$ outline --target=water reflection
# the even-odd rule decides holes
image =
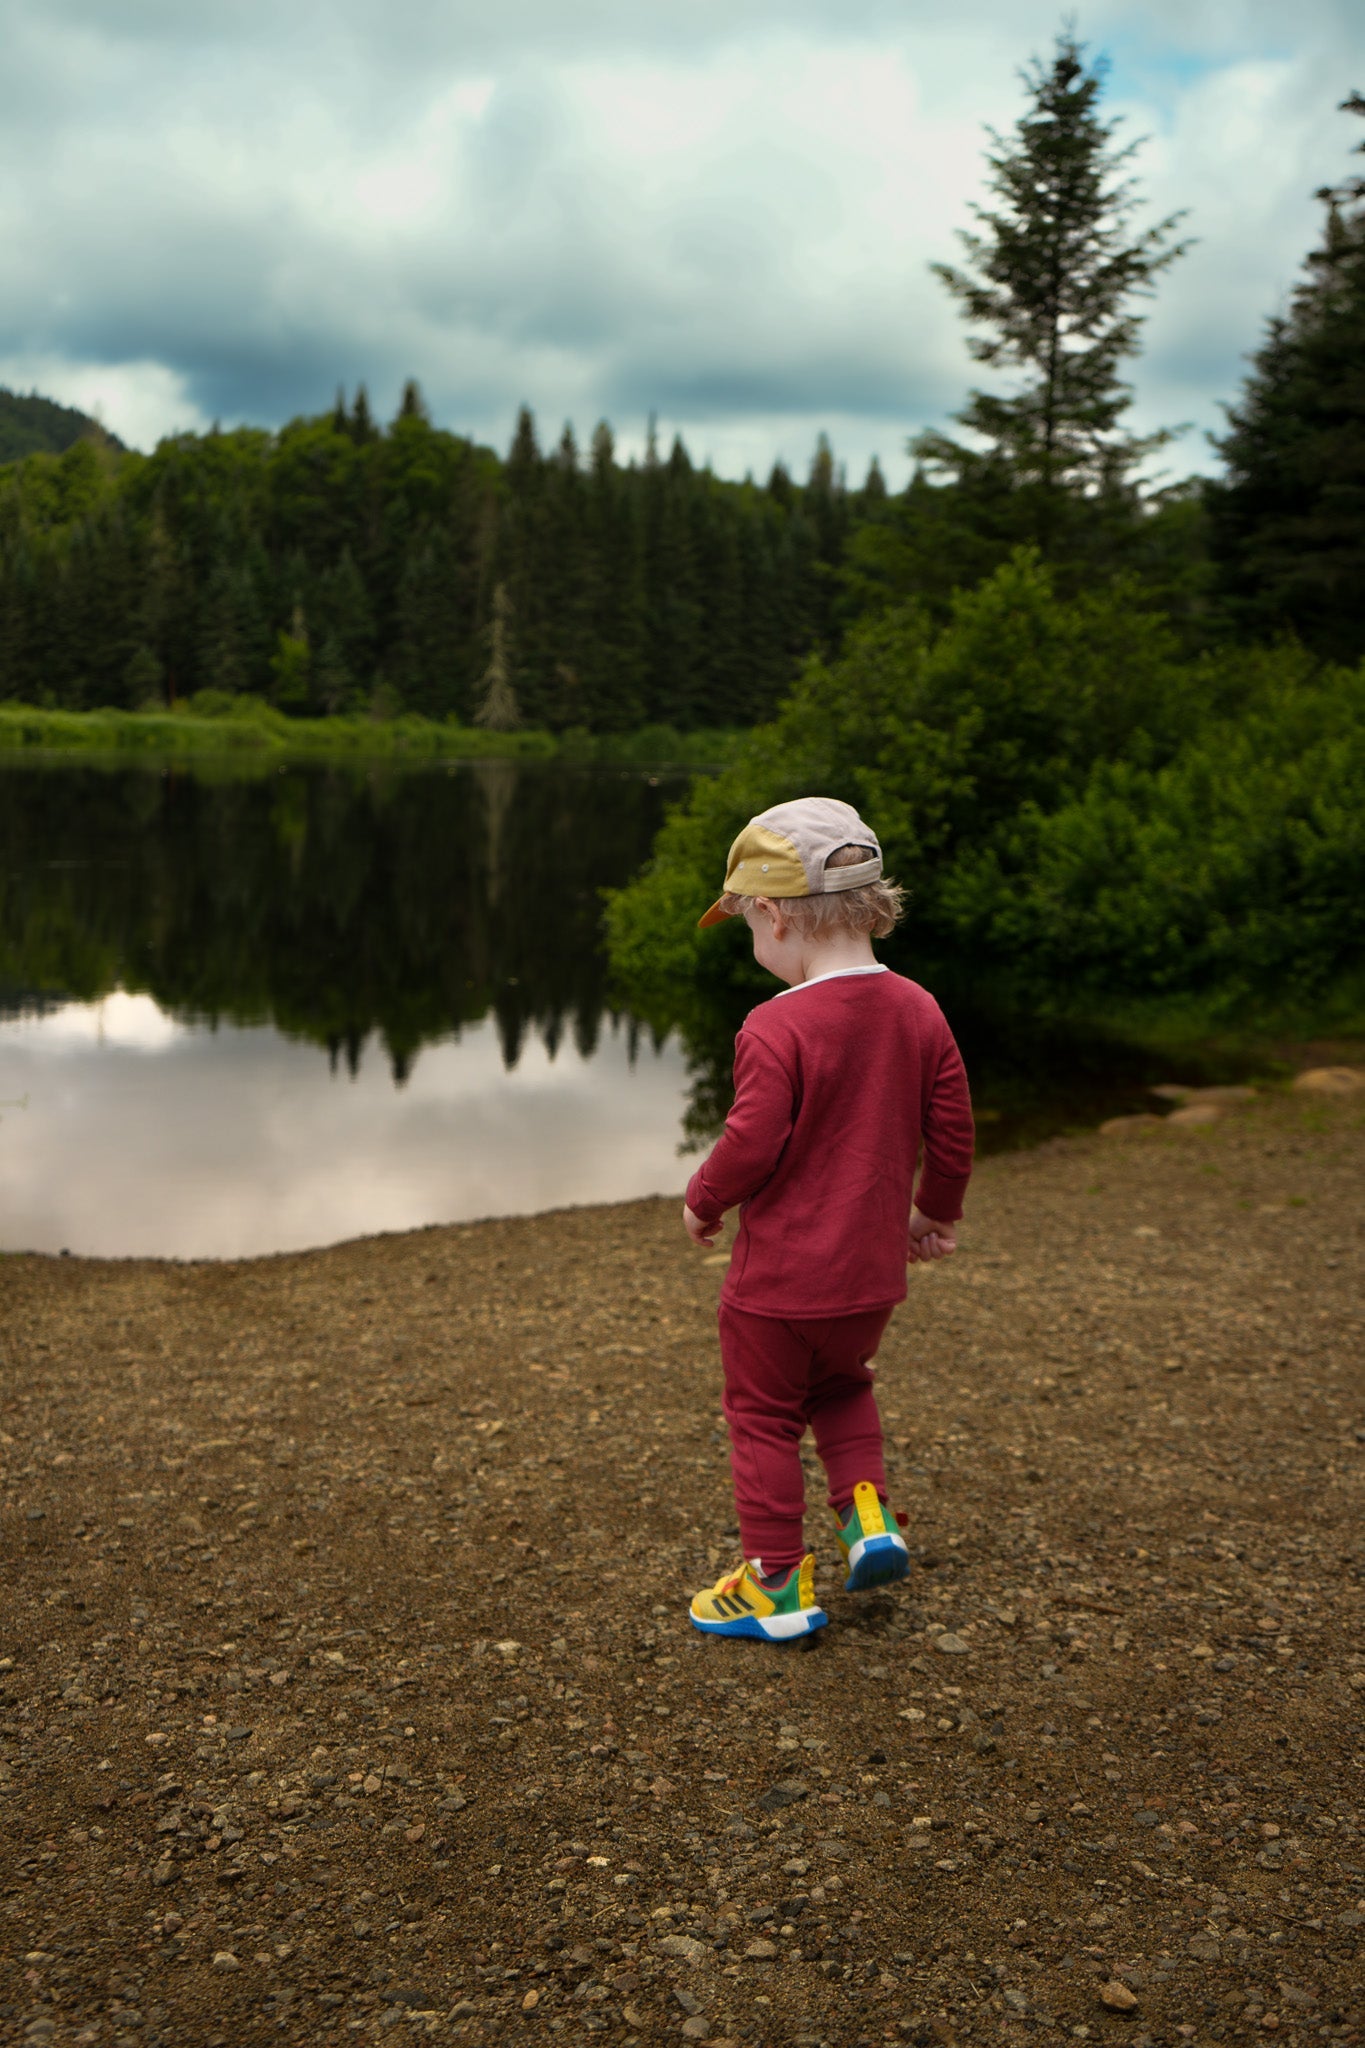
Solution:
[[[382,1040],[395,1080],[406,1080],[422,1047],[491,1014],[506,1063],[514,1067],[532,1030],[551,1054],[565,1040],[590,1057],[603,1022],[607,985],[599,945],[601,888],[624,881],[647,855],[667,798],[682,784],[640,774],[486,761],[421,772],[343,768],[194,773],[88,766],[0,769],[0,1014],[29,1011],[45,992],[95,1001],[117,987],[149,993],[165,1013],[212,1022],[263,1023],[326,1047],[334,1060],[354,1070],[372,1033]]]
[[[106,1255],[231,1256],[294,1249],[428,1223],[681,1191],[688,1169],[676,1154],[687,1079],[677,1045],[633,1055],[624,1026],[606,1027],[590,1059],[565,1046],[552,1059],[540,1038],[529,1038],[511,1069],[491,1018],[426,1049],[400,1092],[380,1059],[361,1060],[355,1075],[334,1074],[314,1050],[263,1027],[222,1026],[214,1032],[179,1024],[145,996],[115,996],[100,1005],[69,1005],[0,1026],[0,1247]]]

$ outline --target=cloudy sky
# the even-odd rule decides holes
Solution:
[[[724,474],[764,473],[776,455],[802,469],[822,427],[857,480],[874,451],[899,483],[907,434],[948,418],[973,376],[957,314],[925,266],[956,255],[954,233],[981,192],[983,124],[1011,128],[1022,106],[1018,67],[1052,45],[1060,12],[1031,0],[960,0],[951,13],[917,0],[372,0],[0,0],[0,382],[81,404],[137,446],[214,419],[276,424],[363,378],[386,417],[407,374],[419,377],[437,422],[505,447],[519,402],[530,402],[548,439],[571,417],[583,440],[605,415],[625,450],[640,446],[649,412]],[[1211,465],[1204,437],[1318,233],[1315,187],[1341,179],[1360,125],[1335,109],[1365,71],[1353,0],[1091,0],[1076,16],[1080,37],[1110,61],[1107,108],[1147,141],[1139,167],[1152,218],[1184,205],[1197,245],[1162,285],[1135,373],[1137,425],[1194,423],[1169,460],[1180,471]]]

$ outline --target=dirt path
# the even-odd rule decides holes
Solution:
[[[827,2042],[1364,2040],[1365,1644],[1360,1601],[1365,1100],[1268,1099],[1215,1126],[1071,1141],[982,1168],[960,1257],[917,1274],[884,1349],[884,1406],[917,1561],[908,1590],[856,1601],[838,1590],[822,1507],[811,1514],[832,1626],[797,1652],[701,1639],[686,1626],[685,1596],[734,1557],[712,1329],[719,1268],[690,1250],[669,1202],[421,1232],[240,1266],[0,1260],[3,1611],[0,1618],[0,2040],[194,2048],[408,2039]]]

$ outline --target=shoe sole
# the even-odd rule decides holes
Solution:
[[[798,1640],[826,1625],[828,1617],[822,1609],[815,1608],[788,1615],[776,1615],[763,1620],[751,1615],[730,1620],[714,1621],[700,1619],[694,1614],[689,1615],[692,1624],[699,1632],[735,1637],[742,1637],[780,1643]]]
[[[853,1548],[859,1553],[852,1561],[848,1577],[845,1582],[845,1591],[860,1591],[905,1579],[909,1571],[909,1555],[904,1542],[897,1537],[882,1535],[867,1538]]]

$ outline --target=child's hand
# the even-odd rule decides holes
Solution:
[[[922,1214],[917,1208],[913,1208],[910,1221],[909,1263],[926,1262],[950,1255],[956,1250],[955,1224],[937,1221]]]
[[[713,1245],[720,1232],[722,1226],[720,1220],[710,1223],[703,1222],[685,1202],[683,1210],[683,1219],[685,1227],[694,1244],[702,1248],[707,1248]]]

